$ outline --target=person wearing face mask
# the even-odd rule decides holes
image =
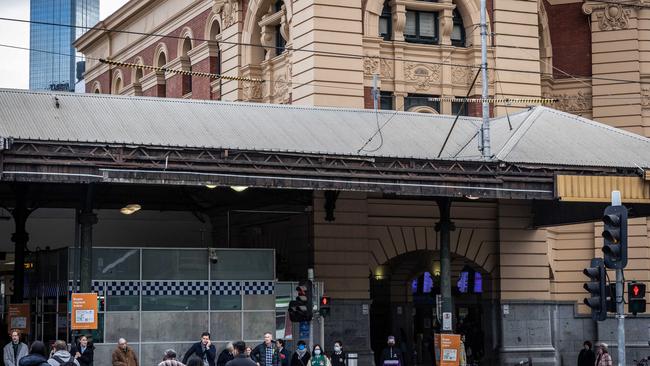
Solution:
[[[346,364],[346,355],[344,351],[343,352],[342,342],[338,339],[334,344],[334,352],[331,356],[331,362],[332,366],[345,366]]]
[[[578,366],[591,366],[595,364],[595,354],[592,349],[592,343],[589,341],[585,341],[583,344],[583,348],[580,352],[578,358]]]
[[[404,361],[403,354],[400,348],[396,346],[395,336],[389,336],[387,342],[388,347],[383,350],[381,360],[380,366],[405,366]]]
[[[307,350],[305,341],[300,340],[297,344],[297,348],[292,357],[291,366],[308,366],[311,356],[310,352]]]
[[[308,366],[331,366],[331,362],[323,352],[321,347],[319,344],[315,344],[313,348],[312,356],[309,362]]]

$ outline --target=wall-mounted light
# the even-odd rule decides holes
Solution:
[[[469,195],[465,195],[464,197],[469,200],[478,200],[480,197],[479,196]]]
[[[130,215],[138,211],[142,208],[141,205],[137,204],[128,204],[128,205],[120,209],[121,214]]]
[[[242,192],[249,188],[247,187],[249,186],[230,186],[231,189],[237,192]]]
[[[206,184],[205,187],[209,189],[213,189],[217,187],[217,185],[215,184]]]

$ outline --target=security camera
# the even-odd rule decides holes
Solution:
[[[218,253],[216,248],[209,248],[209,258],[211,262],[211,263],[216,264],[218,261]]]

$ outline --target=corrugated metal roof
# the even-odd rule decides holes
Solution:
[[[0,89],[0,136],[19,139],[130,144],[162,146],[221,148],[322,154],[435,159],[454,119],[450,116],[401,112],[295,106],[156,98]],[[513,129],[509,130],[507,118],[503,117],[492,120],[491,127],[494,159],[508,162],[627,167],[650,167],[650,139],[629,133],[565,113],[542,107],[536,108],[509,116]],[[479,160],[477,134],[481,120],[474,118],[460,118],[442,155],[442,159]],[[387,120],[391,120],[363,151],[356,152]]]

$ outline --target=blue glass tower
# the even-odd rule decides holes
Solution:
[[[61,26],[38,24],[32,23],[30,27],[30,89],[41,89],[74,91],[76,81],[81,80],[85,67],[85,63],[76,52],[72,43],[87,30],[87,29]],[[88,27],[96,25],[99,20],[99,0],[30,0],[30,17],[31,21]]]

